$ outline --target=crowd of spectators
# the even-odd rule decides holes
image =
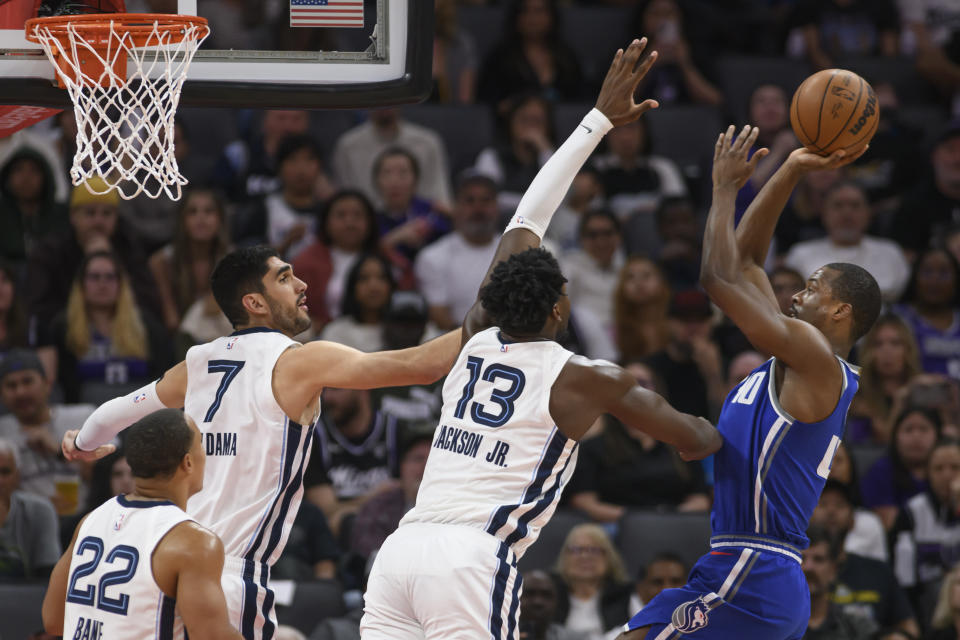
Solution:
[[[850,356],[862,369],[861,384],[809,533],[811,545],[802,558],[812,600],[809,639],[960,637],[960,119],[960,6],[948,0],[502,0],[437,0],[431,105],[335,114],[282,111],[222,110],[234,138],[214,147],[186,112],[177,123],[177,160],[192,184],[179,203],[93,194],[84,187],[65,188],[76,125],[69,111],[0,143],[0,582],[43,581],[81,516],[131,485],[121,451],[95,464],[67,464],[59,454],[59,441],[100,403],[154,379],[194,345],[233,331],[209,293],[210,270],[232,246],[271,244],[306,282],[312,325],[298,340],[330,339],[366,351],[411,346],[459,325],[472,303],[504,226],[532,179],[590,105],[614,47],[645,34],[661,56],[639,91],[662,106],[636,123],[612,131],[575,180],[546,237],[567,276],[572,315],[565,346],[586,356],[616,361],[680,410],[716,420],[728,391],[764,361],[697,286],[713,134],[686,146],[672,142],[690,130],[748,118],[770,150],[738,197],[740,213],[797,143],[789,127],[789,93],[808,72],[834,66],[869,69],[881,104],[881,125],[868,153],[851,168],[809,174],[796,190],[777,227],[766,267],[783,312],[812,270],[831,261],[853,262],[871,270],[882,288],[886,312]],[[533,640],[604,639],[657,593],[685,581],[689,549],[658,549],[637,575],[628,575],[616,546],[618,525],[631,510],[707,514],[712,501],[712,465],[683,462],[672,449],[607,417],[587,434],[562,508],[593,521],[573,528],[555,551],[556,565],[526,570],[520,631]],[[274,579],[332,580],[357,593],[379,546],[415,500],[441,404],[441,385],[368,391],[326,390],[302,506]],[[337,48],[340,30],[310,40],[285,25],[280,3],[199,0],[200,13],[235,26],[213,33],[216,48]],[[356,610],[317,627],[316,638],[355,638]],[[567,20],[592,12],[625,32],[585,34]],[[497,124],[485,139],[476,140],[477,116]],[[448,119],[445,128],[417,115],[420,108]]]

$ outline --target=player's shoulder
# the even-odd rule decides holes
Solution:
[[[557,381],[557,386],[564,390],[569,389],[581,389],[598,387],[602,389],[611,387],[616,388],[634,385],[635,381],[629,373],[615,363],[601,359],[591,359],[581,355],[574,354],[565,362]]]
[[[173,526],[161,540],[156,551],[168,558],[177,557],[185,557],[222,556],[224,552],[223,544],[219,537],[209,529],[195,521],[188,519]]]

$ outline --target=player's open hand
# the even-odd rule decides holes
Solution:
[[[92,451],[84,451],[77,448],[75,442],[79,430],[69,430],[64,435],[61,445],[64,456],[68,461],[80,460],[83,461],[95,461],[108,455],[116,450],[116,446],[112,444],[103,445]]]
[[[869,148],[869,143],[860,149],[853,152],[847,152],[843,150],[838,150],[828,156],[823,156],[803,147],[794,150],[788,157],[786,164],[804,173],[816,171],[835,169],[851,164],[862,156]]]
[[[714,188],[728,188],[732,187],[738,190],[742,188],[753,172],[758,162],[770,152],[767,148],[758,149],[751,157],[750,151],[757,139],[759,132],[758,127],[745,126],[739,135],[735,137],[735,125],[730,125],[726,131],[720,135],[716,143],[713,166],[713,178]]]
[[[644,113],[659,106],[655,100],[645,100],[637,104],[634,98],[638,86],[657,58],[657,52],[653,51],[641,61],[641,57],[647,44],[646,37],[631,43],[626,50],[619,49],[616,54],[603,82],[596,106],[611,122],[615,127],[635,121]]]

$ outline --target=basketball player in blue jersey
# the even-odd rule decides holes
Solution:
[[[750,373],[727,397],[717,426],[725,441],[715,459],[715,499],[712,514],[711,551],[696,563],[684,587],[663,591],[626,624],[621,640],[665,640],[677,638],[791,640],[803,637],[810,616],[809,591],[801,567],[801,552],[808,544],[805,532],[843,434],[848,409],[858,387],[859,371],[844,360],[854,343],[871,328],[881,308],[881,294],[875,279],[859,266],[843,263],[828,264],[810,275],[805,289],[794,295],[789,315],[782,314],[762,266],[777,220],[793,189],[804,172],[852,163],[862,152],[845,157],[841,151],[825,159],[804,149],[794,151],[758,195],[734,231],[735,197],[767,150],[748,156],[759,130],[747,126],[735,140],[732,125],[716,142],[713,173],[713,201],[706,225],[701,283],[714,302],[735,322],[757,349],[774,357]]]
[[[475,304],[465,320],[462,351],[443,387],[443,407],[414,508],[402,520],[398,529],[383,543],[369,577],[360,635],[366,640],[517,639],[521,585],[516,562],[551,516],[575,465],[577,442],[601,414],[610,413],[629,425],[677,447],[686,459],[701,459],[720,448],[719,432],[703,419],[677,412],[659,396],[639,386],[631,375],[614,364],[577,357],[555,341],[566,328],[571,307],[557,261],[539,245],[549,221],[588,156],[611,127],[634,121],[656,103],[633,101],[634,90],[657,56],[655,52],[641,60],[645,39],[617,53],[595,106],[534,179],[503,236]]]
[[[221,538],[226,554],[222,581],[232,622],[247,640],[271,639],[276,633],[273,592],[268,585],[269,568],[282,553],[303,495],[303,473],[310,454],[321,391],[326,387],[359,389],[433,383],[448,372],[461,342],[459,330],[412,349],[367,354],[333,342],[317,341],[302,345],[292,338],[309,327],[306,286],[270,247],[248,247],[229,253],[213,269],[211,289],[221,309],[237,331],[189,349],[185,360],[167,371],[162,378],[126,396],[106,402],[91,415],[80,430],[66,433],[62,445],[67,459],[92,459],[110,452],[113,437],[136,420],[159,408],[183,408],[201,430],[207,458],[203,490],[190,499],[186,512]]]

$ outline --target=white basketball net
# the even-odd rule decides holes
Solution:
[[[115,188],[123,199],[132,199],[142,193],[154,199],[165,193],[171,200],[178,200],[187,181],[180,172],[174,153],[174,118],[187,71],[195,53],[210,31],[206,25],[184,23],[175,30],[163,29],[156,20],[143,45],[137,46],[129,32],[123,30],[120,22],[110,21],[107,48],[98,52],[90,42],[82,24],[66,24],[67,38],[63,34],[64,26],[58,26],[59,34],[43,25],[37,25],[33,33],[54,65],[72,100],[78,128],[74,161],[70,173],[73,185],[85,184],[91,192],[97,193],[87,182],[90,177],[100,176],[108,186],[106,193]],[[93,75],[88,75],[79,59],[94,56],[100,64]],[[126,77],[121,77],[114,68],[121,56],[128,57]]]

